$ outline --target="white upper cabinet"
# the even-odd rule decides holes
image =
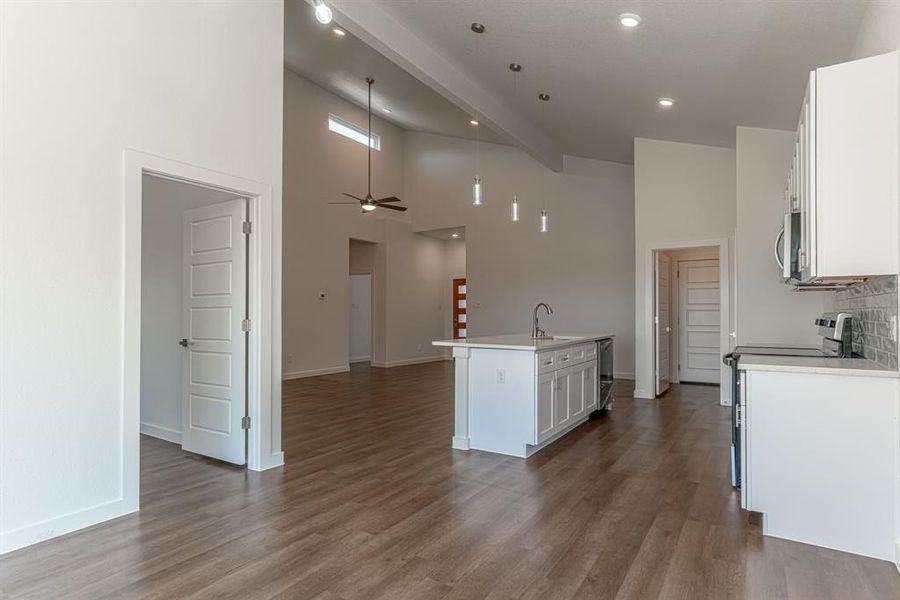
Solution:
[[[800,212],[800,246],[797,258],[802,283],[851,281],[856,278],[897,273],[898,259],[897,243],[898,207],[898,135],[898,52],[887,54],[818,69],[811,73],[801,115],[785,193],[788,212]]]

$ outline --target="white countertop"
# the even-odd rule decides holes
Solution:
[[[612,334],[594,334],[556,334],[554,339],[534,339],[528,334],[511,334],[479,337],[464,339],[432,341],[433,346],[500,349],[526,351],[541,351],[616,337]]]
[[[858,358],[847,358],[793,357],[782,356],[742,355],[738,363],[739,369],[747,371],[763,371],[809,373],[894,378],[900,377],[900,373],[882,366],[868,359]]]

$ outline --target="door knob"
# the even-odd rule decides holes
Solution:
[[[181,346],[186,348],[190,346],[194,345],[194,342],[189,340],[185,338],[183,338],[177,343]]]

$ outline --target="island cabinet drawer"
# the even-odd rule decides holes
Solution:
[[[536,366],[537,374],[541,374],[553,371],[558,368],[557,353],[552,351],[547,351],[536,354]]]
[[[596,358],[597,354],[597,343],[591,343],[586,346],[585,353],[585,359],[592,359]]]

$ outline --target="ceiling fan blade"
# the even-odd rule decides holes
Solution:
[[[354,195],[347,193],[341,193],[344,195],[355,199],[361,202],[364,202],[364,199]]]
[[[349,202],[328,202],[329,205],[352,205],[357,206],[360,204],[357,202],[351,202],[347,201]]]
[[[409,209],[406,207],[396,206],[389,204],[382,204],[378,203],[377,205],[379,208],[383,208],[393,210],[399,211],[403,212]]]
[[[401,201],[401,200],[395,196],[390,196],[392,197],[387,197],[375,200],[378,203],[402,202]]]

